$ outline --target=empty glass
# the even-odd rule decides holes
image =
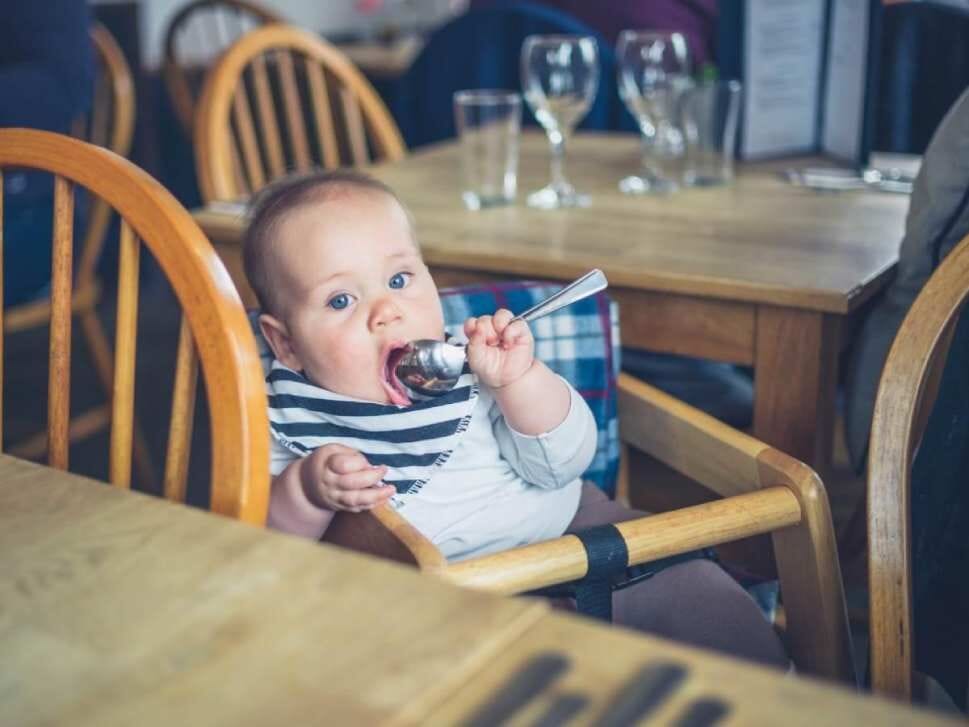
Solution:
[[[736,147],[741,91],[741,84],[735,80],[703,82],[685,91],[682,98],[681,108],[683,132],[685,138],[686,154],[683,176],[684,183],[691,186],[710,186],[729,183],[733,177],[733,163]]]
[[[587,206],[590,200],[587,195],[577,193],[564,174],[565,144],[572,130],[588,111],[596,94],[599,76],[598,52],[596,41],[591,37],[563,35],[537,35],[527,37],[522,47],[521,62],[521,76],[525,98],[538,121],[546,131],[551,146],[551,181],[549,185],[529,195],[527,202],[531,206],[547,209],[563,207]]]
[[[517,186],[517,169],[521,114],[521,99],[519,93],[503,90],[465,90],[454,93],[454,108],[456,127],[460,141],[463,177],[462,198],[467,208],[475,210],[508,204],[514,200]]]
[[[690,84],[687,45],[684,35],[674,32],[652,32],[625,30],[620,33],[617,45],[617,78],[619,95],[641,129],[642,156],[640,173],[624,178],[619,185],[623,192],[631,194],[666,194],[678,188],[670,170],[683,155],[683,137],[676,123],[676,106],[679,94]]]

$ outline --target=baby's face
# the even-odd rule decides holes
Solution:
[[[281,302],[283,341],[274,341],[275,335],[267,335],[279,361],[290,368],[303,371],[313,383],[333,392],[370,401],[408,405],[409,399],[391,374],[396,351],[413,339],[442,339],[444,323],[437,288],[421,258],[405,212],[391,196],[375,191],[353,190],[336,199],[304,205],[286,216],[279,228],[270,275]]]

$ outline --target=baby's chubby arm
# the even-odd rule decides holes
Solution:
[[[536,435],[551,431],[563,422],[569,413],[571,394],[565,382],[534,357],[534,340],[526,321],[512,321],[512,312],[501,308],[494,315],[468,319],[463,327],[469,339],[467,354],[469,366],[483,384],[490,388],[506,422],[513,430],[526,435]]]
[[[385,466],[371,466],[364,456],[356,450],[337,444],[328,444],[313,451],[310,455],[293,461],[273,479],[267,524],[271,527],[291,534],[317,539],[322,535],[337,510],[357,512],[369,509],[386,501],[395,491],[392,485],[377,486],[387,470]]]

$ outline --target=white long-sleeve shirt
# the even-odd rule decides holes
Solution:
[[[590,465],[596,449],[597,433],[594,417],[582,397],[570,386],[570,410],[563,422],[549,432],[533,436],[520,434],[509,427],[489,390],[482,387],[468,427],[450,458],[416,495],[406,497],[399,511],[408,521],[437,546],[449,560],[459,560],[496,552],[562,535],[577,510],[581,489],[580,476]],[[275,477],[298,456],[273,440],[271,470]]]

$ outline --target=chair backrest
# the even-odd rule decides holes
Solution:
[[[218,56],[240,36],[261,25],[285,21],[276,12],[248,0],[193,0],[179,10],[167,27],[164,43],[163,78],[177,118],[186,136],[192,138],[195,110],[206,72]]]
[[[949,473],[951,482],[918,482],[919,487],[959,489],[964,502],[967,488],[964,465],[969,459],[965,410],[954,412],[941,424],[950,431],[941,433],[933,425],[939,411],[927,412],[953,403],[952,393],[939,388],[951,373],[965,380],[969,329],[964,312],[962,325],[957,325],[969,295],[969,235],[944,260],[913,303],[893,343],[881,377],[875,407],[869,452],[868,507],[871,662],[872,689],[909,700],[912,696],[913,650],[913,501],[918,500],[912,490],[913,458],[927,456],[937,458],[961,458],[962,467]],[[941,533],[965,541],[965,521],[960,532]],[[926,419],[934,441],[921,437]],[[925,526],[939,531],[943,523],[938,520]],[[958,567],[960,579],[965,577],[964,562]],[[954,435],[958,426],[963,430],[961,438]],[[951,369],[958,355],[957,372]],[[947,606],[958,611],[956,603]]]
[[[121,217],[117,316],[111,422],[109,480],[118,487],[130,487],[131,474],[140,241],[154,257],[172,287],[183,313],[179,340],[164,483],[166,497],[184,500],[199,362],[208,398],[211,433],[211,510],[251,522],[264,523],[268,505],[268,428],[265,393],[255,346],[239,296],[212,247],[186,210],[153,178],[115,153],[60,134],[24,129],[0,129],[0,196],[2,192],[2,173],[9,169],[38,170],[54,174],[54,199],[48,400],[48,464],[65,470],[68,466],[72,301],[72,228],[75,185],[104,200]]]
[[[305,171],[315,167],[334,168],[347,165],[364,165],[377,160],[396,160],[402,157],[405,149],[397,126],[380,97],[362,74],[342,52],[315,35],[290,26],[278,24],[257,29],[239,39],[208,74],[199,106],[195,131],[196,166],[203,200],[233,199],[256,192],[267,183],[293,171]],[[254,97],[256,114],[250,100]]]
[[[408,146],[413,147],[453,137],[455,132],[452,96],[455,91],[472,88],[492,88],[521,89],[520,54],[524,38],[534,34],[568,34],[594,36],[598,42],[600,77],[597,95],[588,113],[579,124],[579,128],[605,130],[636,130],[632,116],[624,111],[618,95],[615,77],[615,58],[613,49],[601,35],[570,15],[548,7],[525,2],[511,2],[469,12],[453,19],[436,30],[410,68],[399,81],[393,109]],[[522,118],[525,123],[534,123],[527,111]]]
[[[90,32],[95,54],[97,71],[91,112],[75,121],[72,135],[96,145],[104,147],[126,158],[131,150],[135,121],[135,99],[132,73],[121,49],[109,31],[101,24],[93,23]],[[104,242],[111,216],[109,207],[102,199],[92,199],[80,251],[82,256],[77,267],[76,278],[81,287],[92,280]]]

